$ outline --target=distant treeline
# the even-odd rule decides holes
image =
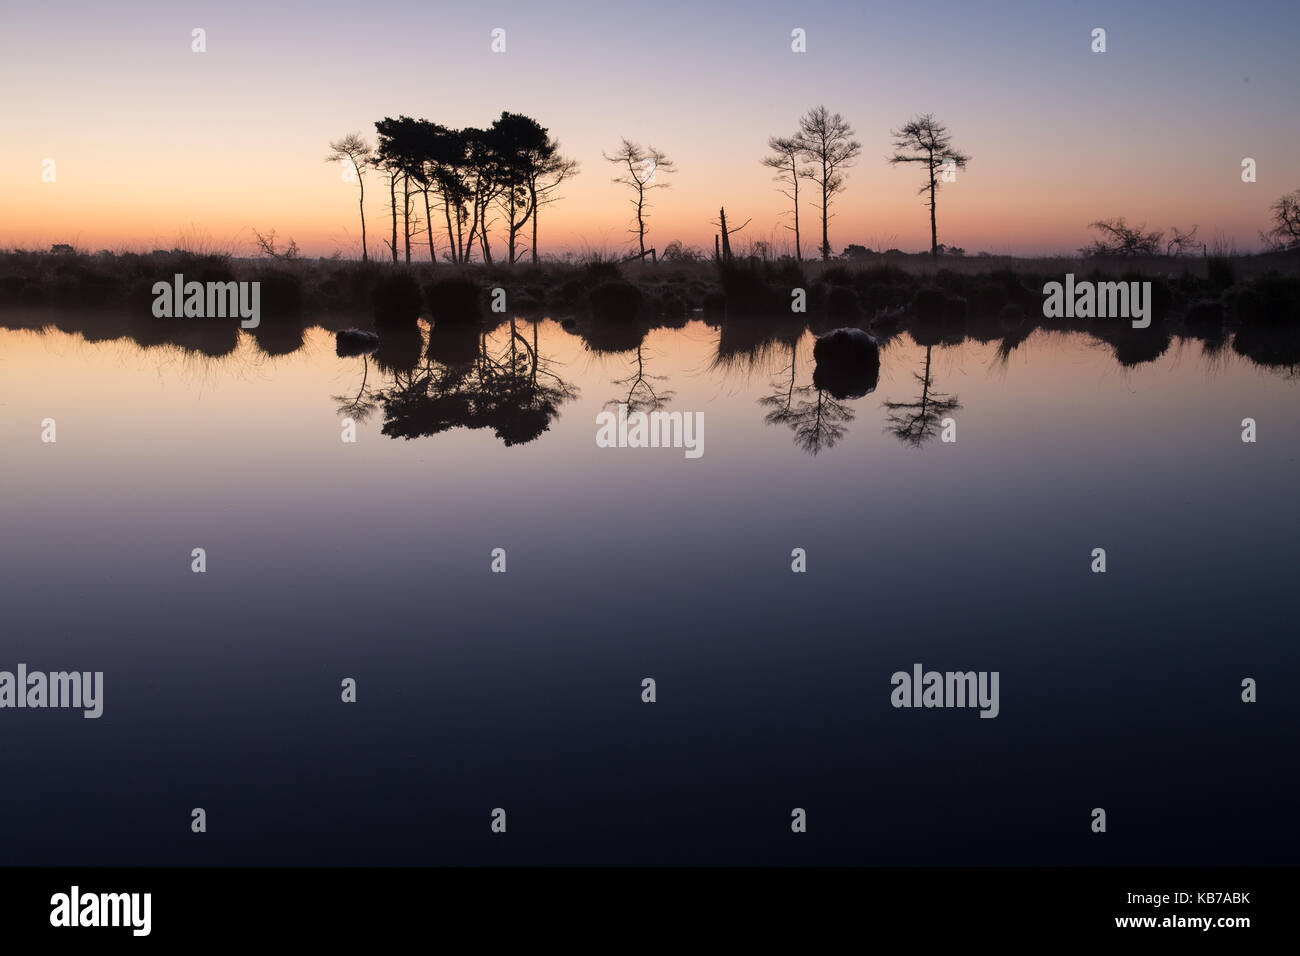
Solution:
[[[377,170],[386,184],[391,215],[390,236],[384,241],[392,261],[412,262],[412,243],[427,242],[429,261],[465,264],[477,258],[485,264],[539,261],[538,228],[541,207],[559,198],[557,188],[578,172],[578,162],[561,154],[559,144],[537,120],[521,114],[504,112],[487,128],[452,129],[430,121],[401,116],[376,122],[377,146],[356,132],[331,143],[327,161],[343,163],[346,176],[358,184],[363,262],[369,259],[365,212],[365,172]],[[788,229],[793,233],[793,260],[803,260],[801,225],[801,183],[806,183],[820,222],[819,258],[832,259],[829,229],[833,205],[846,187],[847,172],[860,158],[863,149],[847,119],[819,105],[801,116],[792,135],[770,137],[761,163],[774,171],[778,190],[790,201]],[[918,190],[928,211],[931,258],[964,254],[961,249],[938,242],[937,199],[942,184],[956,182],[957,171],[966,169],[972,157],[955,148],[949,128],[927,112],[891,131],[894,151],[889,164],[918,166],[923,176]],[[1087,256],[1221,255],[1233,251],[1217,241],[1213,250],[1197,237],[1198,227],[1149,230],[1118,217],[1091,222],[1100,237],[1078,251]],[[623,138],[618,148],[602,157],[619,171],[613,182],[632,188],[634,258],[658,258],[646,242],[650,192],[668,186],[663,177],[677,169],[664,151]],[[1272,222],[1259,234],[1267,250],[1300,249],[1300,190],[1278,198],[1271,209]],[[731,238],[749,223],[730,227],[720,202],[713,258],[727,264],[733,260]],[[504,231],[505,255],[495,259],[490,236],[494,227]],[[674,241],[672,259],[700,255]],[[257,236],[263,251],[280,259],[271,240]],[[845,259],[870,251],[857,244],[848,244]],[[445,229],[445,242],[435,237]]]

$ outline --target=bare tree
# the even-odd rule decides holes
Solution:
[[[282,251],[276,248],[277,240],[275,229],[264,235],[255,229],[253,231],[256,244],[259,250],[259,254],[280,261],[292,261],[299,258],[299,251],[295,241],[290,237],[288,247]]]
[[[1175,226],[1171,227],[1172,236],[1166,247],[1166,255],[1183,255],[1192,252],[1199,248],[1204,252],[1205,248],[1204,243],[1198,242],[1196,238],[1199,226],[1195,225],[1189,230],[1184,231]]]
[[[1275,250],[1283,250],[1300,248],[1300,189],[1280,197],[1271,208],[1274,223],[1270,230],[1260,234],[1267,246]]]
[[[725,206],[720,211],[720,219],[710,222],[720,229],[720,233],[714,235],[720,236],[720,248],[717,258],[724,263],[732,263],[732,253],[730,241],[730,237],[742,230],[752,221],[752,217],[737,227],[728,227],[725,212]]]
[[[559,143],[552,138],[548,143],[548,155],[529,175],[529,187],[532,197],[533,212],[532,221],[532,239],[531,260],[535,265],[538,260],[538,218],[540,207],[562,198],[554,194],[556,189],[564,182],[577,174],[580,168],[577,160],[559,154]]]
[[[359,204],[361,222],[362,262],[368,261],[364,207],[364,169],[371,164],[373,157],[373,149],[367,140],[358,132],[349,134],[329,144],[330,154],[325,158],[325,162],[335,162],[350,163],[356,176],[360,191]]]
[[[927,113],[916,117],[900,129],[890,131],[895,138],[894,147],[898,152],[889,160],[891,164],[922,163],[926,168],[926,180],[918,192],[921,196],[928,194],[932,242],[931,251],[933,259],[938,257],[936,214],[936,193],[942,180],[938,173],[942,170],[964,169],[971,158],[952,148],[951,136],[946,127],[935,119],[933,114]]]
[[[796,137],[783,138],[774,136],[768,139],[768,146],[772,153],[761,161],[762,165],[778,171],[774,179],[782,184],[780,192],[792,201],[794,242],[797,261],[802,261],[799,222],[798,182],[801,176],[800,159],[801,154],[799,143]]]
[[[620,168],[620,174],[611,181],[631,187],[636,195],[631,201],[636,209],[636,228],[628,231],[637,233],[640,254],[643,258],[646,252],[644,241],[646,230],[648,194],[652,189],[667,188],[669,184],[659,180],[658,174],[676,171],[675,163],[663,152],[652,146],[643,146],[623,138],[617,151],[613,154],[603,154],[606,160]]]
[[[1145,231],[1145,223],[1137,227],[1128,226],[1124,217],[1090,223],[1089,227],[1100,232],[1102,237],[1091,244],[1078,250],[1085,256],[1130,256],[1159,255],[1164,235],[1163,231]]]
[[[816,106],[802,117],[795,138],[798,151],[811,165],[800,174],[818,184],[821,194],[822,243],[821,248],[823,261],[830,260],[830,246],[828,235],[829,210],[834,197],[844,189],[844,175],[842,170],[851,167],[861,151],[861,144],[852,138],[853,129],[839,113],[830,114],[824,106]]]

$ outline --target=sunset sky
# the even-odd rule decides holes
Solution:
[[[719,205],[733,221],[754,220],[736,239],[788,242],[788,205],[761,164],[768,136],[792,134],[800,114],[819,103],[846,116],[864,147],[830,227],[834,251],[850,242],[919,251],[929,246],[917,168],[889,166],[891,131],[919,112],[933,111],[973,161],[939,197],[939,239],[974,253],[1070,253],[1088,240],[1087,222],[1117,215],[1158,228],[1200,226],[1200,238],[1254,250],[1276,197],[1300,187],[1300,131],[1295,122],[1300,66],[1294,53],[1300,10],[1296,3],[965,3],[689,2],[436,3],[236,2],[203,4],[162,2],[10,4],[0,34],[0,247],[39,248],[66,241],[88,250],[196,246],[251,253],[252,229],[295,238],[304,253],[360,255],[356,189],[323,161],[329,141],[353,130],[373,136],[375,119],[406,114],[453,126],[488,125],[503,109],[532,115],[583,168],[539,221],[542,253],[625,248],[631,207],[602,155],[625,137],[663,149],[680,167],[654,199],[648,244],[661,248],[673,238],[710,249]],[[382,255],[387,213],[380,177],[370,174],[367,201],[372,256]],[[801,209],[806,255],[816,248],[816,210]],[[1241,182],[1242,157],[1258,161],[1258,183]],[[194,27],[207,30],[207,53],[190,52]],[[1094,27],[1107,30],[1107,53],[1089,50]],[[506,29],[507,53],[491,53],[490,32]],[[808,52],[792,53],[789,34],[806,29]],[[45,158],[56,160],[57,182],[40,179]]]

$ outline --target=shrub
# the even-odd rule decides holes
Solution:
[[[1261,300],[1261,308],[1256,320],[1262,323],[1275,325],[1284,324],[1300,320],[1300,277],[1279,275],[1275,273],[1270,273],[1255,280],[1254,285]]]
[[[272,319],[297,316],[301,310],[302,294],[301,283],[298,277],[291,273],[280,271],[268,271],[255,275],[253,281],[260,282],[260,308],[264,317]]]
[[[466,277],[450,277],[429,284],[425,290],[426,299],[435,322],[474,322],[480,317],[480,289],[476,283]]]
[[[599,320],[630,320],[635,319],[640,309],[642,294],[638,287],[621,279],[611,279],[600,283],[591,289],[589,296],[589,304],[592,316]]]
[[[1214,256],[1207,259],[1207,276],[1211,285],[1219,289],[1225,289],[1233,285],[1235,280],[1235,268],[1230,258],[1219,256]]]
[[[831,287],[827,292],[825,300],[825,311],[828,316],[839,319],[856,319],[860,314],[858,299],[852,288],[837,285]]]
[[[852,284],[853,276],[849,269],[845,266],[841,265],[836,265],[825,269],[821,275],[822,281],[828,285],[833,286],[848,286]]]
[[[943,318],[946,313],[946,309],[949,297],[943,290],[932,286],[926,286],[917,291],[912,301],[912,309],[918,318],[925,320],[933,320]]]
[[[594,260],[587,263],[584,268],[584,275],[589,284],[597,284],[605,280],[620,279],[622,275],[618,264],[612,261]]]

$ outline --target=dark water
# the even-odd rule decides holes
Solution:
[[[337,358],[330,331],[272,332],[149,346],[64,316],[26,317],[0,332],[1,539],[0,669],[104,671],[104,716],[92,721],[70,710],[0,710],[0,862],[7,864],[499,864],[504,863],[1239,864],[1300,862],[1297,828],[1296,474],[1300,437],[1296,367],[1176,338],[1147,362],[1078,332],[922,346],[905,333],[885,345],[875,390],[843,401],[812,386],[812,337],[801,329],[685,327],[583,337],[548,321],[426,343],[426,330],[386,338],[379,356]],[[631,395],[633,405],[704,413],[704,451],[596,447],[596,414]],[[934,670],[998,671],[1001,710],[892,708],[890,676],[917,663]],[[943,443],[935,409],[956,422],[957,441]],[[340,441],[343,416],[358,418],[356,443]],[[492,549],[507,550],[507,574],[490,572]],[[207,810],[208,833],[190,832],[194,807]],[[807,810],[808,833],[790,832],[794,807]],[[791,549],[806,549],[807,573],[791,573]],[[207,549],[207,573],[190,572],[194,547]],[[1089,571],[1095,547],[1107,549],[1107,573]],[[1258,421],[1258,442],[1240,441],[1244,417]],[[1258,681],[1258,703],[1241,702],[1245,677]],[[57,443],[40,442],[44,418],[57,420]],[[357,703],[340,702],[345,677],[357,680]],[[507,834],[489,830],[496,807],[507,810]],[[1090,831],[1094,807],[1107,811],[1107,833]],[[657,681],[657,702],[641,702],[644,677]]]

